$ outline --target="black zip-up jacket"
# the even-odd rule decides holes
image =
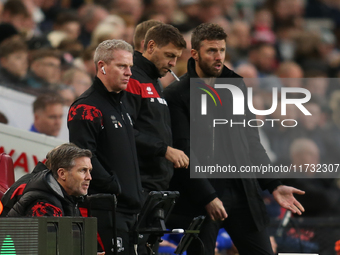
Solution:
[[[14,205],[22,196],[25,188],[30,179],[36,174],[42,171],[47,169],[47,168],[42,162],[38,162],[38,163],[32,172],[23,176],[14,183],[6,192],[2,198],[1,201],[3,205],[3,211],[0,216],[1,217],[5,217]]]
[[[153,63],[144,57],[138,52],[134,52],[134,65],[131,70],[132,74],[127,87],[126,102],[127,109],[131,116],[134,124],[137,150],[143,189],[149,190],[166,190],[173,174],[173,164],[164,157],[168,146],[172,146],[172,139],[170,117],[169,109],[163,95],[158,78],[160,77],[159,71]]]
[[[136,213],[140,211],[141,207],[141,202],[142,190],[132,122],[121,101],[125,91],[119,93],[109,92],[98,77],[95,77],[93,85],[76,100],[70,108],[68,118],[69,138],[71,142],[82,148],[91,150],[93,154],[91,161],[93,166],[92,177],[88,194],[106,193],[118,195],[117,211],[131,213]],[[111,210],[111,206],[104,204],[93,204],[93,208]]]
[[[46,170],[41,171],[31,177],[25,188],[22,196],[19,200],[7,214],[8,217],[33,216],[33,217],[50,216],[58,217],[61,216],[81,216],[78,207],[78,201],[82,200],[82,196],[78,198],[68,195],[62,187],[53,176],[50,170],[46,169]]]
[[[170,189],[180,191],[181,195],[178,200],[174,209],[175,213],[193,216],[197,216],[201,213],[205,213],[204,206],[219,195],[220,199],[227,184],[224,179],[190,179],[190,173],[189,169],[175,169],[174,176],[171,181],[170,185]],[[191,57],[188,61],[188,72],[181,77],[179,82],[175,81],[166,88],[164,92],[165,97],[169,105],[171,115],[174,144],[175,148],[183,150],[188,156],[190,152],[190,78],[199,78],[195,69],[195,60]],[[232,143],[225,147],[230,149],[226,152],[233,157],[235,161],[234,164],[239,168],[243,165],[251,165],[270,164],[270,161],[260,142],[257,128],[234,128],[230,130],[229,138]],[[247,197],[248,205],[253,217],[254,223],[260,231],[268,222],[266,211],[263,201],[258,191],[260,188],[267,189],[271,192],[282,183],[277,179],[257,179],[246,178],[242,179],[232,179],[231,184],[242,187]],[[219,78],[242,78],[224,65],[222,73]],[[232,100],[224,100],[223,103],[226,108],[232,109]],[[251,112],[245,106],[247,120],[255,118]],[[241,82],[238,87],[246,94],[245,84]],[[228,115],[227,119],[232,118]]]

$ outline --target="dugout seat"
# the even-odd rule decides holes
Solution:
[[[3,154],[0,154],[0,200],[4,194],[9,187],[15,182],[13,161],[11,157],[11,156],[5,153],[1,153]]]

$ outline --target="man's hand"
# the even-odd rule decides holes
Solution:
[[[222,202],[219,198],[216,198],[213,200],[205,206],[205,208],[212,220],[222,220],[222,221],[228,217],[228,216]]]
[[[280,206],[291,211],[292,213],[296,213],[300,215],[305,211],[304,207],[297,201],[293,195],[294,193],[297,194],[302,195],[306,192],[289,186],[281,185],[274,190],[272,194],[273,194],[274,198]]]
[[[189,159],[183,151],[176,149],[173,148],[169,146],[168,145],[167,150],[165,156],[166,159],[170,161],[174,164],[174,168],[188,168],[189,164]]]
[[[105,252],[97,252],[97,255],[105,255]]]

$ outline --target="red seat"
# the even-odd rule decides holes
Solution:
[[[0,199],[1,199],[3,195],[10,186],[15,182],[14,171],[13,162],[12,157],[5,153],[1,153],[3,154],[0,154]]]

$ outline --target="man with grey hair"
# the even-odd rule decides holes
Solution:
[[[119,254],[135,254],[134,250],[133,241],[130,237],[129,231],[135,223],[142,204],[142,190],[133,129],[131,119],[121,101],[131,75],[132,58],[133,50],[131,45],[122,40],[106,40],[98,45],[94,55],[94,59],[97,74],[91,87],[80,96],[71,106],[68,117],[68,124],[70,141],[82,148],[89,149],[93,154],[92,163],[93,167],[92,180],[89,190],[89,194],[105,193],[116,194],[118,201],[116,213],[117,243],[117,250]],[[113,254],[112,225],[111,219],[112,211],[110,205],[97,203],[92,205],[92,214],[98,218],[98,232],[106,254]]]
[[[12,186],[2,199],[3,205],[11,204],[13,198],[18,199],[17,194],[22,193],[21,197],[14,205],[7,215],[8,217],[31,216],[39,217],[44,216],[81,216],[78,207],[78,202],[83,196],[87,194],[88,189],[91,178],[92,167],[91,162],[92,153],[88,150],[82,149],[71,143],[67,143],[59,146],[50,151],[47,155],[46,167],[43,163],[39,162],[31,174],[23,177],[16,182]]]

